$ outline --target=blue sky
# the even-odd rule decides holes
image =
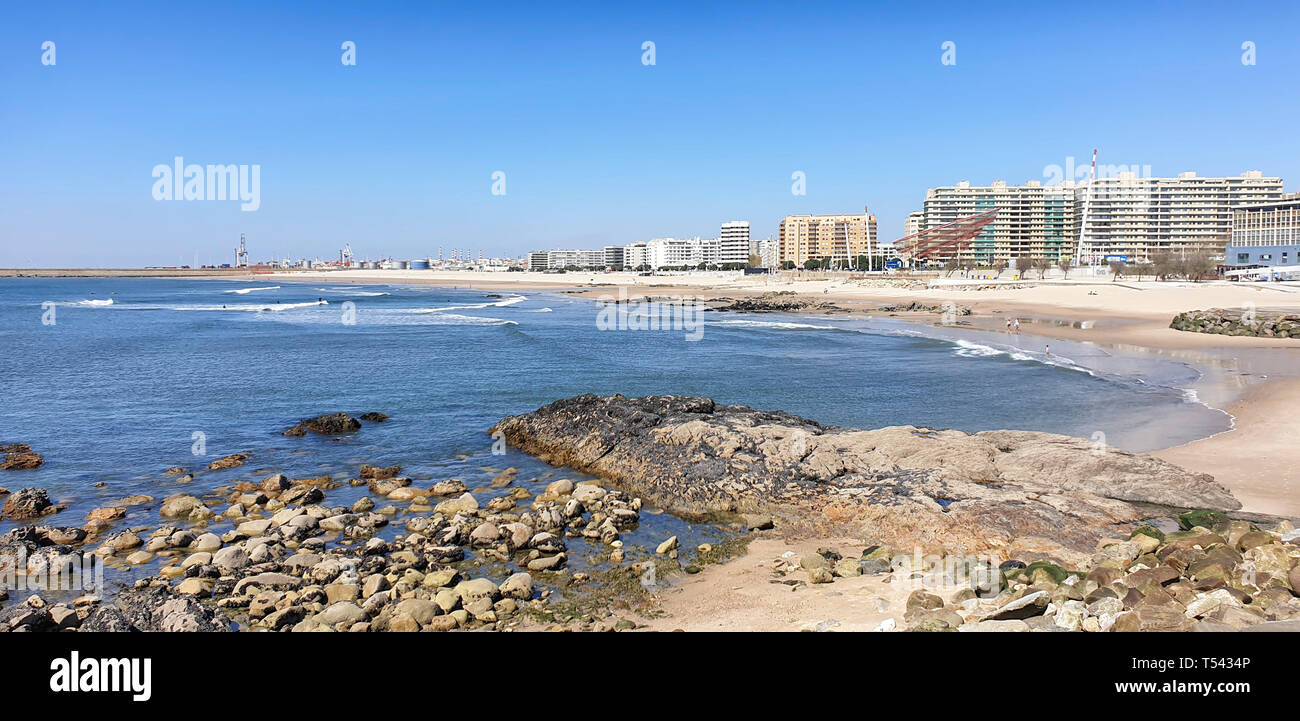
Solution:
[[[779,218],[792,213],[873,211],[885,241],[902,235],[905,214],[921,207],[926,188],[963,181],[1024,183],[1072,156],[1082,165],[1096,146],[1102,163],[1150,165],[1154,174],[1235,175],[1252,168],[1284,178],[1288,192],[1300,185],[1300,46],[1296,3],[920,3],[772,4],[642,3],[543,4],[321,3],[4,2],[0,19],[0,266],[119,266],[227,262],[242,231],[254,256],[333,257],[346,241],[360,257],[414,257],[456,247],[498,255],[549,247],[596,247],[663,236],[715,236],[722,221],[748,219],[756,236],[775,235]],[[188,163],[261,165],[261,206],[251,213],[228,201],[155,201],[151,169],[180,155]],[[807,195],[791,195],[791,173],[806,173]],[[356,42],[356,66],[341,64],[343,41]],[[42,42],[56,43],[56,65],[41,65]],[[506,195],[491,194],[493,171],[506,172]],[[1242,65],[1242,43],[1255,43],[1257,65]],[[956,44],[956,66],[940,63],[946,40]],[[644,41],[655,42],[656,65],[641,64]]]

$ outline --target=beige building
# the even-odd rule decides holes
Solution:
[[[1131,263],[1144,261],[1161,252],[1202,252],[1220,258],[1233,230],[1234,208],[1241,205],[1279,201],[1283,196],[1283,180],[1277,177],[1265,177],[1256,169],[1233,177],[1199,177],[1190,171],[1171,178],[1136,177],[1133,173],[1122,173],[1113,178],[1098,178],[1092,188],[1082,187],[1078,194],[1083,224],[1078,255],[1083,263],[1102,262],[1107,258],[1123,258]]]
[[[859,256],[871,256],[877,252],[877,217],[868,213],[865,207],[863,214],[817,215],[789,215],[780,222],[778,240],[778,262],[783,263],[789,261],[799,266],[809,259],[828,260],[837,265],[850,265]]]

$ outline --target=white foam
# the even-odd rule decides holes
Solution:
[[[269,304],[241,304],[169,306],[165,309],[177,311],[214,311],[218,312],[225,311],[250,312],[280,312],[288,310],[327,305],[328,301],[317,301],[297,303]]]
[[[110,299],[97,300],[93,299],[87,299],[79,302],[67,304],[68,305],[95,307],[105,307],[113,305],[114,301]]]
[[[236,289],[223,291],[224,293],[245,294],[253,292],[273,290],[279,289],[281,286],[272,286],[268,287],[260,287]]]
[[[504,307],[516,304],[527,300],[527,297],[520,295],[515,295],[496,302],[489,302],[478,304],[457,305],[423,309],[418,309],[413,312],[428,313],[440,313],[455,310],[471,310],[482,309],[492,307]]]
[[[714,321],[715,324],[790,330],[841,330],[833,326],[826,326],[788,322],[772,321],[764,321],[733,319]]]
[[[387,292],[376,292],[334,288],[317,288],[316,290],[321,292],[366,297],[390,296],[391,294]]]

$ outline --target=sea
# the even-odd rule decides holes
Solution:
[[[388,284],[138,278],[2,278],[0,284],[0,443],[27,443],[46,458],[37,470],[0,472],[0,488],[42,487],[66,509],[40,523],[80,527],[87,511],[124,496],[143,494],[159,499],[180,492],[216,499],[234,483],[281,472],[293,477],[355,478],[360,465],[398,465],[419,484],[459,477],[485,500],[508,491],[487,486],[503,468],[518,468],[520,483],[537,492],[546,480],[587,478],[509,449],[495,455],[489,429],[496,421],[576,394],[690,394],[767,410],[784,410],[830,425],[866,428],[905,424],[970,431],[1009,428],[1075,435],[1136,452],[1171,446],[1230,429],[1232,417],[1199,401],[1195,390],[1206,371],[1191,362],[1132,354],[1094,344],[901,321],[897,318],[812,314],[701,313],[690,328],[611,322],[604,302],[560,291],[496,291]],[[708,524],[693,524],[650,508],[629,542],[651,544],[677,534],[686,549],[726,534]],[[281,435],[301,418],[337,412],[384,412],[390,419],[341,437]],[[243,466],[223,471],[202,470],[214,459],[236,452],[251,455]],[[133,509],[122,528],[159,524],[154,506]],[[348,505],[366,491],[345,485],[329,494],[328,505]],[[195,472],[187,484],[162,472],[175,465]],[[121,570],[127,578],[157,570],[147,566]],[[619,306],[616,313],[645,313],[634,304]],[[16,524],[0,520],[0,534]]]

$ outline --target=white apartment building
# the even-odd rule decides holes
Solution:
[[[1280,200],[1283,196],[1282,178],[1264,177],[1257,169],[1234,177],[1199,177],[1193,172],[1184,172],[1173,178],[1143,178],[1131,173],[1121,173],[1112,178],[1097,178],[1090,189],[1085,185],[1079,189],[1080,217],[1086,216],[1080,241],[1079,256],[1082,263],[1103,262],[1107,258],[1123,258],[1130,263],[1146,261],[1160,252],[1205,252],[1217,258],[1221,256],[1233,230],[1234,207]]]
[[[922,211],[916,211],[908,214],[905,223],[904,237],[913,236],[925,229],[925,213]]]
[[[751,250],[752,253],[759,256],[760,260],[760,267],[767,268],[777,268],[779,265],[779,254],[780,248],[779,241],[775,238],[769,237],[753,242]]]
[[[585,269],[590,268],[603,268],[605,255],[604,250],[579,250],[557,249],[547,251],[547,268],[552,269],[563,269],[573,266]]]
[[[644,242],[637,242],[623,246],[624,267],[629,270],[635,270],[644,266],[649,267],[650,261],[649,254],[648,243]]]
[[[719,263],[729,265],[738,265],[742,267],[748,266],[750,245],[750,225],[748,221],[732,221],[721,224],[720,236]]]
[[[696,266],[702,263],[717,264],[721,262],[721,240],[717,238],[711,239],[703,239],[697,237],[690,239],[666,238],[651,239],[647,244],[647,262],[653,270],[668,267]]]

